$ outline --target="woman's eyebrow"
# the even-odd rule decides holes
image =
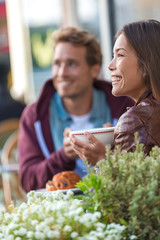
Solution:
[[[121,47],[122,48],[118,48],[114,50],[117,52],[121,50],[125,50],[124,51],[128,52],[126,49]]]

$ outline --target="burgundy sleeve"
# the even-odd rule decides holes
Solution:
[[[45,187],[45,184],[47,181],[52,179],[53,175],[61,171],[68,170],[73,170],[75,166],[75,162],[67,158],[64,152],[63,148],[56,152],[53,151],[48,158],[45,158],[40,148],[36,135],[34,127],[34,121],[33,116],[35,116],[33,107],[26,107],[22,115],[20,122],[19,136],[18,145],[18,155],[19,165],[20,169],[19,172],[22,188],[27,192]]]

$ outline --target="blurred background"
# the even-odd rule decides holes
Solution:
[[[110,74],[107,67],[112,57],[113,37],[117,30],[121,28],[124,24],[134,21],[146,19],[153,19],[160,20],[160,0],[0,0],[0,205],[3,204],[7,207],[12,199],[15,205],[17,201],[26,199],[26,195],[21,188],[18,174],[19,168],[17,154],[18,131],[19,125],[19,119],[24,108],[28,104],[36,100],[40,92],[42,86],[47,79],[51,78],[51,68],[53,55],[51,35],[55,30],[61,27],[72,26],[81,28],[87,30],[93,34],[101,44],[103,55],[103,65],[101,71],[101,77],[110,80]]]
[[[53,52],[52,48],[51,35],[53,31],[61,27],[70,26],[76,26],[88,30],[98,39],[101,44],[104,58],[101,73],[103,78],[110,79],[110,77],[107,66],[112,57],[113,35],[114,37],[115,32],[125,24],[133,21],[145,19],[155,19],[160,20],[160,0],[0,0],[0,61],[7,62],[10,67],[7,80],[8,87],[13,97],[22,101],[26,104],[33,102],[37,97],[44,82],[51,77],[51,67]]]

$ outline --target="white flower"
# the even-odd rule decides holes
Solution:
[[[94,215],[96,218],[100,218],[101,217],[101,213],[99,212],[95,212]]]
[[[68,225],[65,225],[64,230],[63,228],[64,232],[71,232],[72,231],[72,227]]]
[[[105,233],[103,232],[98,232],[97,230],[96,235],[97,237],[103,239],[104,239],[105,235]]]
[[[35,232],[35,238],[39,240],[41,239],[44,240],[45,238],[45,237],[44,233],[40,232],[36,231],[38,232]]]
[[[95,236],[96,235],[96,231],[90,231],[89,235],[91,236]]]
[[[74,194],[73,191],[69,190],[68,189],[67,193],[64,198],[67,200],[67,199],[71,199],[71,196],[72,198]]]
[[[138,238],[134,235],[131,235],[130,238],[130,240],[134,240]]]
[[[82,207],[78,207],[80,208],[77,208],[76,213],[78,215],[82,213],[83,212],[84,212],[83,208]]]
[[[53,231],[49,231],[47,235],[48,238],[54,239],[59,238],[60,234],[61,233],[57,230]]]
[[[70,238],[75,238],[79,235],[78,234],[77,232],[72,232],[70,236],[72,237]]]
[[[52,216],[50,216],[43,221],[47,224],[49,224],[54,222],[54,217]]]
[[[106,225],[100,222],[96,223],[95,222],[95,226],[99,229],[103,229],[107,226]]]
[[[38,222],[35,218],[35,220],[31,220],[31,225],[35,226],[36,224],[37,226]]]
[[[9,229],[12,230],[17,229],[19,225],[17,223],[13,223],[11,222],[9,226]]]
[[[90,240],[98,240],[96,236],[89,236],[85,239]],[[107,240],[108,240],[108,239],[107,238]]]
[[[19,234],[20,236],[24,236],[26,234],[27,230],[25,228],[21,227],[19,230]]]
[[[13,235],[9,235],[8,237],[7,235],[7,240],[14,240],[14,236]]]
[[[57,219],[57,224],[61,226],[63,226],[63,222],[64,224],[66,220],[65,217],[61,216],[60,215]]]
[[[0,210],[0,216],[2,217],[0,225],[0,240],[21,240],[28,239],[30,240],[35,239],[39,240],[50,239],[58,239],[63,238],[64,240],[68,239],[83,240],[98,240],[102,239],[111,240],[123,240],[122,233],[125,227],[118,224],[113,223],[108,225],[108,226],[100,222],[101,213],[97,212],[94,213],[84,212],[83,207],[80,200],[73,198],[73,193],[69,190],[65,196],[60,190],[54,193],[48,194],[41,194],[33,191],[27,194],[28,198],[27,203],[23,203],[18,207],[14,209],[13,206],[13,213],[8,213],[4,211]],[[129,239],[131,240],[135,239],[133,236]]]
[[[34,232],[30,231],[27,232],[27,237],[30,238],[32,238],[34,236]]]

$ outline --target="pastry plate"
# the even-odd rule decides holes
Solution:
[[[48,194],[58,191],[60,191],[65,194],[68,193],[66,192],[70,190],[75,194],[73,195],[82,194],[84,193],[78,188],[69,189],[63,190],[49,191],[48,191],[44,188],[36,190],[36,192],[43,193],[50,193]]]

